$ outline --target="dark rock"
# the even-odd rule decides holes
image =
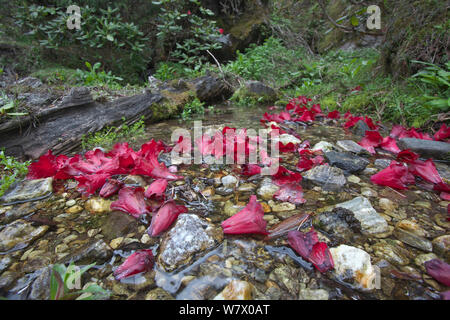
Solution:
[[[367,159],[360,157],[351,153],[341,153],[339,152],[332,151],[324,153],[324,155],[330,165],[337,167],[341,169],[346,173],[357,173],[363,171],[369,163]]]
[[[410,149],[415,152],[420,154],[422,157],[427,158],[431,157],[431,158],[450,161],[450,143],[443,142],[411,138],[402,138],[397,142],[398,147],[403,150]]]
[[[333,236],[345,239],[346,240],[350,240],[355,234],[359,234],[361,231],[361,225],[360,220],[356,219],[353,212],[344,208],[338,207],[329,212],[324,212],[315,217],[314,222],[313,222],[316,227],[324,231]]]
[[[357,154],[364,155],[370,155],[370,153],[364,148],[352,140],[340,140],[342,141],[337,141],[336,145],[340,150],[350,152]]]
[[[304,176],[305,182],[320,186],[326,191],[339,191],[347,182],[342,170],[342,169],[334,167],[327,165],[322,165],[313,168],[306,172]]]
[[[352,129],[352,131],[355,135],[364,137],[366,131],[371,131],[371,130],[367,124],[364,121],[360,120],[359,120]]]
[[[34,89],[39,87],[42,86],[43,83],[39,79],[32,77],[27,77],[18,81],[17,84],[33,88]]]
[[[217,77],[210,75],[205,76],[201,77],[194,80],[190,83],[193,85],[196,97],[202,102],[211,103],[224,100],[230,97],[232,93],[231,89],[229,88],[223,80]]]
[[[65,107],[80,106],[88,104],[95,102],[94,101],[90,92],[88,88],[84,87],[74,87],[67,96],[63,97],[61,105]]]
[[[110,242],[109,241],[118,237],[124,237],[130,233],[136,233],[139,225],[138,220],[127,214],[122,212],[117,211],[113,211],[106,216],[101,228],[102,229],[102,233],[105,237],[106,241]]]
[[[260,102],[274,102],[277,98],[277,92],[272,88],[259,81],[246,81],[244,86],[238,89],[235,93],[233,97],[234,100],[238,100],[248,98],[252,98]]]

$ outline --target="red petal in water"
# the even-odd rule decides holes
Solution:
[[[163,179],[157,179],[147,188],[145,192],[145,196],[147,199],[154,198],[164,198],[166,189],[168,184],[167,180]]]
[[[443,141],[450,137],[450,126],[448,127],[447,128],[446,124],[442,124],[442,125],[438,131],[434,134],[434,139],[437,141]]]
[[[440,198],[444,200],[445,201],[450,201],[450,193],[446,192],[441,192],[440,194]],[[448,216],[447,220],[449,220],[450,222],[450,211],[448,212]],[[447,208],[450,208],[450,204],[449,207]]]
[[[409,149],[407,149],[402,151],[397,154],[397,161],[408,163],[411,163],[415,161],[419,158],[419,155],[413,152]]]
[[[374,147],[378,147],[383,141],[383,138],[378,131],[367,131],[365,132],[365,136],[358,144],[360,145],[367,150],[372,154],[376,154],[375,153]]]
[[[75,180],[78,181],[78,187],[77,187],[80,192],[85,195],[91,195],[93,194],[104,185],[106,181],[110,176],[109,174],[93,174],[91,175],[85,175],[74,177]]]
[[[173,200],[168,200],[162,205],[158,211],[152,218],[151,224],[147,232],[153,237],[157,236],[170,227],[172,223],[176,220],[179,215],[189,211],[186,207],[181,205],[177,205]]]
[[[242,167],[241,174],[247,176],[251,176],[262,173],[261,172],[261,167],[255,164],[244,164],[240,167]]]
[[[308,233],[304,233],[297,230],[293,230],[288,233],[288,241],[290,246],[302,257],[307,260],[315,244],[318,243],[318,238],[317,233],[313,230],[309,231]]]
[[[441,292],[440,295],[441,300],[450,300],[450,289],[449,291]]]
[[[140,187],[136,188],[124,187],[119,191],[119,195],[118,200],[111,204],[111,210],[117,210],[125,212],[131,215],[136,218],[139,218],[141,215],[150,213],[150,212],[144,198],[144,188]]]
[[[129,256],[122,265],[117,268],[114,272],[115,279],[118,280],[132,276],[136,274],[148,271],[152,269],[154,264],[154,257],[151,250],[139,250]]]
[[[371,181],[376,184],[381,185],[388,186],[397,189],[407,189],[407,184],[412,184],[415,182],[413,176],[409,173],[408,168],[404,165],[393,160],[390,165],[376,174],[371,177]]]
[[[450,265],[438,259],[431,259],[433,260],[426,261],[424,264],[428,274],[434,278],[434,279],[443,284],[446,286],[450,286]]]
[[[389,151],[395,154],[397,154],[402,151],[397,147],[396,140],[388,136],[384,138],[383,139],[380,145],[381,148],[387,151]]]
[[[272,176],[272,180],[275,184],[280,186],[285,184],[287,183],[298,182],[302,181],[302,176],[300,173],[296,173],[289,170],[281,166],[279,166],[279,168],[276,174]]]
[[[325,272],[334,268],[334,262],[331,254],[326,243],[324,242],[317,242],[313,247],[308,259],[321,273]]]
[[[290,202],[296,204],[302,204],[306,202],[306,201],[303,197],[303,192],[302,188],[299,184],[295,183],[290,183],[288,184],[282,185],[280,189],[274,194],[274,198],[280,201],[287,202],[285,201]]]
[[[120,189],[123,185],[124,184],[120,181],[115,179],[107,179],[107,180],[101,189],[99,195],[104,198],[108,198],[116,194]]]
[[[299,161],[296,166],[300,171],[307,171],[314,167],[314,162],[307,156],[302,155]]]
[[[267,235],[268,233],[266,230],[267,222],[263,219],[264,213],[262,206],[258,203],[255,195],[252,195],[249,202],[246,207],[236,214],[222,222],[222,226],[224,234],[262,234]]]
[[[283,143],[279,142],[278,143],[279,151],[283,153],[295,152],[296,150],[296,145],[294,143],[290,142],[288,144],[284,145]]]
[[[430,159],[429,159],[425,161],[417,160],[408,164],[409,170],[412,174],[420,177],[424,180],[435,184],[441,183],[443,182],[432,160]]]
[[[340,119],[341,116],[339,111],[338,110],[334,110],[334,111],[329,112],[327,116],[327,118],[332,119]]]

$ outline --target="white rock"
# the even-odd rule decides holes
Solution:
[[[222,177],[221,181],[223,185],[227,188],[232,188],[236,187],[238,183],[238,179],[232,175],[228,175],[224,177]]]
[[[330,252],[333,258],[334,264],[334,273],[339,277],[347,278],[352,277],[355,283],[361,287],[367,289],[374,289],[376,285],[376,273],[371,263],[370,256],[368,253],[361,249],[354,247],[345,245],[341,245],[335,248],[330,248]]]
[[[388,225],[385,219],[380,215],[376,211],[372,206],[370,202],[367,198],[363,197],[357,197],[349,201],[342,203],[336,205],[336,207],[341,207],[349,210],[353,212],[355,216],[355,218],[359,220],[363,231],[369,234],[374,234],[383,233],[389,231]]]
[[[332,151],[333,149],[333,144],[330,143],[326,141],[320,141],[320,142],[314,145],[312,149],[312,151],[322,150],[324,152]]]

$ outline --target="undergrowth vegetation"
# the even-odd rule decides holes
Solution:
[[[7,156],[5,155],[3,150],[0,150],[0,197],[16,182],[24,178],[28,172],[28,167],[32,161],[22,162],[19,161],[13,157]]]

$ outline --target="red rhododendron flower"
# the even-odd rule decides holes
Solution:
[[[407,189],[406,185],[411,184],[415,182],[414,176],[409,172],[407,167],[404,165],[393,160],[390,165],[376,174],[371,177],[371,181],[376,184],[381,185],[388,186],[397,189]]]
[[[329,112],[327,116],[327,118],[332,119],[340,119],[341,116],[339,111],[338,110],[334,110],[334,111]]]
[[[303,197],[303,192],[302,188],[299,184],[295,183],[287,183],[289,184],[282,185],[280,189],[275,193],[273,197],[278,200],[280,201],[287,202],[285,201],[290,202],[296,204],[301,204],[306,202],[306,201]]]
[[[307,260],[311,252],[313,247],[318,241],[318,237],[316,231],[312,230],[306,233],[301,232],[297,230],[293,230],[288,233],[288,241],[290,246],[302,257]]]
[[[220,28],[219,31],[220,34],[223,34],[224,33],[224,29]]]
[[[74,177],[75,180],[79,182],[77,187],[80,192],[85,195],[91,195],[93,194],[104,185],[106,181],[110,176],[109,174],[106,174],[102,173],[104,174],[99,174],[85,175]]]
[[[240,166],[242,167],[241,174],[247,176],[251,176],[262,173],[261,172],[261,167],[255,164],[244,164]]]
[[[431,259],[433,260],[426,261],[424,264],[428,274],[433,277],[433,278],[446,286],[450,286],[450,265],[438,259]]]
[[[151,224],[147,232],[153,237],[157,236],[169,228],[179,215],[183,213],[188,212],[188,210],[185,206],[181,205],[177,205],[174,200],[168,200],[161,206],[156,214],[152,218]]]
[[[311,108],[311,113],[312,111],[315,115],[316,116],[324,116],[324,114],[322,112],[320,104],[313,104],[313,106]]]
[[[334,268],[334,263],[330,252],[327,245],[323,242],[319,242],[317,234],[314,230],[309,231],[308,233],[304,233],[297,230],[288,232],[288,241],[290,246],[301,256],[305,259],[309,261],[321,272],[325,272],[329,270]]]
[[[28,173],[26,178],[29,180],[45,178],[54,176],[58,170],[58,166],[56,161],[56,157],[53,155],[50,149],[46,154],[42,155],[37,162],[32,162],[28,168]]]
[[[189,9],[187,13],[189,15],[191,15],[191,11]]]
[[[308,258],[308,259],[321,273],[325,272],[334,268],[334,262],[331,253],[328,248],[327,244],[324,242],[317,242],[313,247]]]
[[[290,142],[288,144],[284,145],[283,143],[279,142],[278,143],[278,147],[280,152],[284,153],[295,152],[296,150],[296,145],[294,143]]]
[[[139,273],[146,272],[152,269],[154,264],[154,258],[152,250],[139,250],[129,256],[122,265],[117,268],[114,272],[115,279],[118,280],[132,276]]]
[[[359,86],[354,87],[356,88],[351,89],[351,92],[358,91],[362,90],[361,89],[361,86],[357,85]]]
[[[116,194],[120,189],[123,185],[124,184],[120,181],[115,179],[107,179],[107,180],[101,189],[99,195],[104,198],[108,198]]]
[[[443,141],[448,138],[450,137],[450,126],[448,127],[447,128],[446,124],[442,124],[442,125],[438,131],[434,134],[434,139],[437,141]]]
[[[166,187],[167,189],[168,181],[164,179],[157,179],[146,189],[145,194],[144,194],[147,199],[154,198],[164,198]]]
[[[252,195],[249,202],[246,207],[236,214],[222,222],[221,225],[225,234],[251,234],[251,233],[268,235],[266,228],[267,222],[263,219],[264,213],[262,206],[258,203],[255,195]]]
[[[397,154],[397,161],[409,163],[416,161],[419,157],[419,155],[413,152],[409,149],[407,149],[402,151]]]
[[[307,171],[314,167],[314,162],[307,156],[303,155],[299,160],[299,161],[296,166],[300,171]]]
[[[300,173],[296,173],[289,170],[281,166],[280,165],[276,174],[272,176],[272,180],[275,184],[280,186],[284,184],[294,182],[298,182],[302,181],[302,177]]]
[[[378,131],[367,131],[365,132],[365,136],[358,144],[360,145],[372,154],[375,154],[375,150],[374,147],[378,147],[382,142],[383,138]]]
[[[430,182],[434,184],[442,183],[443,182],[432,160],[430,159],[429,159],[425,161],[417,160],[408,164],[409,170],[409,172],[415,175],[420,177],[424,180]]]
[[[111,204],[111,210],[117,210],[125,212],[131,215],[136,218],[139,218],[141,215],[150,213],[150,212],[144,198],[144,188],[140,187],[136,188],[124,187],[119,191],[119,195],[118,200]]]
[[[344,116],[345,119],[349,119],[353,117],[353,116],[350,111],[347,111]]]
[[[381,148],[387,151],[389,151],[395,154],[399,153],[401,151],[398,147],[396,143],[396,140],[388,136],[384,138],[383,139],[380,145]]]

